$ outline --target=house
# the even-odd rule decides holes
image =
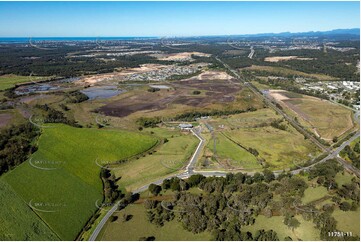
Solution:
[[[179,124],[179,128],[182,130],[189,130],[193,128],[193,125],[191,124]]]

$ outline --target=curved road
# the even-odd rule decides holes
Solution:
[[[340,151],[348,145],[354,140],[360,136],[360,133],[358,132],[353,136],[338,147],[332,150],[327,148],[311,135],[306,131],[297,123],[275,105],[266,97],[257,91],[253,86],[246,82],[242,81],[238,73],[218,58],[215,58],[220,62],[240,80],[246,86],[258,96],[262,99],[266,101],[268,105],[287,119],[295,128],[301,132],[317,145],[322,150],[329,153],[326,157],[319,161],[307,167],[303,167],[297,170],[289,171],[293,174],[297,174],[305,170],[309,169],[317,164],[324,162],[330,159],[335,158],[348,170],[355,173],[359,178],[360,174],[359,170],[354,167],[338,155]],[[199,127],[191,130],[192,134],[196,136],[200,141],[184,172],[175,175],[171,175],[153,182],[152,183],[159,185],[166,179],[174,177],[178,177],[184,179],[189,177],[194,174],[200,174],[206,176],[215,176],[222,177],[226,176],[230,172],[214,171],[198,171],[194,170],[194,167],[202,149],[204,145],[205,141],[203,137],[201,137],[201,128]],[[97,237],[107,221],[113,213],[118,209],[119,201],[109,210],[96,227],[89,239],[89,241],[95,241]],[[139,193],[147,190],[150,183],[137,189],[132,192],[134,193]],[[283,171],[275,171],[273,172],[276,176],[283,172]],[[359,112],[356,112],[356,116],[359,116]],[[255,172],[247,172],[251,174]]]
[[[184,180],[194,174],[200,174],[206,176],[211,176],[224,177],[230,172],[214,171],[198,171],[194,170],[194,167],[206,140],[200,135],[201,127],[190,130],[200,141],[184,172],[175,175],[171,175],[153,182],[152,183],[159,185],[166,179],[174,177],[178,177]],[[342,163],[345,168],[353,172],[359,177],[359,171],[347,162],[338,156],[339,152],[352,142],[354,140],[360,136],[360,133],[357,133],[338,147],[330,152],[328,156],[317,162],[307,167],[303,167],[299,169],[291,171],[292,174],[297,174],[305,170],[309,169],[317,164],[321,163],[333,158],[337,158],[338,161]],[[109,210],[99,223],[93,232],[88,241],[95,241],[97,237],[107,221],[110,217],[118,208],[119,202],[118,202]],[[133,193],[139,193],[145,191],[151,183],[149,183],[133,191]],[[283,171],[273,171],[276,176],[283,172]],[[251,174],[255,172],[248,172]]]

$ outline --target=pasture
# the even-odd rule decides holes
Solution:
[[[339,137],[353,127],[352,111],[341,106],[322,99],[304,95],[298,95],[280,90],[271,94],[272,96],[277,95],[279,101],[283,106],[292,111],[293,115],[297,115],[298,119],[303,121],[302,124],[307,128],[311,130],[325,140],[330,141],[336,136]]]
[[[328,193],[327,188],[326,188],[323,186],[318,186],[316,187],[309,187],[305,190],[304,195],[301,200],[303,204],[307,204],[322,198],[328,195]]]
[[[180,171],[182,167],[185,167],[200,141],[190,133],[182,133],[178,130],[172,130],[164,128],[158,128],[150,129],[152,128],[143,130],[146,132],[153,132],[155,136],[168,139],[168,142],[164,143],[159,146],[150,154],[146,154],[138,159],[133,159],[125,163],[118,165],[114,171],[115,177],[121,177],[118,183],[119,186],[130,191],[152,182],[160,178]]]
[[[37,215],[63,240],[74,240],[92,214],[96,211],[95,201],[101,202],[103,198],[102,183],[99,176],[100,165],[132,157],[149,149],[157,143],[157,139],[148,135],[125,131],[76,128],[61,124],[51,124],[51,127],[44,128],[39,140],[37,152],[33,154],[29,160],[3,176],[4,180],[10,184],[17,193],[26,203],[30,203]]]
[[[213,153],[213,157],[215,155],[222,166],[218,168],[239,169],[245,169],[249,170],[256,169],[261,169],[262,167],[258,161],[256,157],[243,148],[233,142],[220,133],[215,133],[215,143],[213,137],[209,140],[206,147],[208,151]]]
[[[164,226],[160,227],[150,223],[147,218],[146,214],[146,210],[143,204],[132,204],[123,210],[116,212],[114,215],[118,216],[118,220],[114,222],[108,221],[97,239],[102,241],[107,240],[130,241],[138,240],[142,237],[154,236],[157,241],[184,241],[186,240],[195,241],[202,240],[204,241],[212,239],[210,233],[205,232],[197,234],[187,231],[183,229],[182,224],[176,221],[176,219],[165,223]],[[122,222],[121,219],[124,213],[134,216],[130,220],[126,222]]]

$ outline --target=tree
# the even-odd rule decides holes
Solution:
[[[150,184],[148,188],[148,189],[153,195],[157,195],[161,192],[162,188],[161,186],[154,184]]]
[[[293,230],[299,226],[300,224],[300,223],[297,219],[292,216],[291,216],[288,214],[287,214],[284,220],[284,224],[286,225]]]
[[[332,140],[335,144],[338,140],[338,137],[336,136],[334,136]]]
[[[195,175],[190,176],[187,181],[187,182],[191,188],[192,187],[197,186],[205,177],[203,175],[199,174],[195,174]]]
[[[117,220],[118,218],[118,216],[111,215],[113,216],[110,217],[110,221],[113,222]]]
[[[266,168],[263,172],[265,181],[266,182],[268,183],[274,180],[275,178],[275,176],[272,171],[271,171],[267,169]]]
[[[340,205],[340,209],[343,211],[347,211],[351,209],[351,207],[350,203],[349,203],[345,201],[346,202],[342,202]]]
[[[122,222],[126,222],[130,220],[131,218],[132,220],[133,215],[128,214],[124,213],[122,217]]]

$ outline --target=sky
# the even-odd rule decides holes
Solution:
[[[360,28],[360,2],[355,2],[0,2],[0,37],[106,37],[137,36],[191,36],[214,35],[225,35],[290,32],[322,31],[343,28]]]

